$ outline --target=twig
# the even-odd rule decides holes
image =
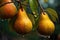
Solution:
[[[44,12],[44,9],[43,8],[39,2],[39,0],[37,0],[39,6],[41,10],[41,12],[45,13]]]
[[[0,4],[0,8],[1,7],[7,4],[14,3],[16,2],[5,2],[7,3],[4,3]],[[19,3],[21,9],[23,4],[25,6],[28,6],[20,2],[22,1],[18,0],[17,0],[15,1]]]
[[[22,5],[21,0],[17,0],[16,2],[18,2],[20,6],[20,8],[23,12],[23,8]]]
[[[0,8],[1,7],[7,4],[12,3],[14,2],[7,2],[5,3],[0,4]]]

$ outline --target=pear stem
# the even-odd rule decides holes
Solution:
[[[23,6],[22,8],[21,0],[17,0],[16,2],[18,2],[20,6],[20,8],[23,12]]]
[[[40,3],[39,4],[39,0],[37,0],[39,6],[41,10],[41,13],[42,11],[44,15],[44,10]]]

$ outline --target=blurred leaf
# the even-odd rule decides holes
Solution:
[[[29,0],[29,4],[33,14],[38,15],[38,9],[37,11],[38,7],[38,4],[36,0]]]
[[[7,34],[9,36],[13,37],[17,37],[16,31],[15,33],[12,29],[13,26],[8,23],[8,20],[5,20],[1,23],[3,28],[2,30],[3,34]]]
[[[26,12],[27,9],[27,6],[22,5]]]
[[[18,34],[14,31],[12,23],[8,23],[8,30],[10,35],[14,37],[18,36],[16,35]]]
[[[23,9],[24,8],[27,13],[28,13],[28,9],[30,11],[29,7],[28,0],[23,0],[25,1],[21,2],[22,4]]]
[[[45,3],[49,2],[47,1],[49,0],[44,0]]]
[[[7,26],[8,24],[7,29],[8,35],[15,37],[17,37],[17,34],[13,27],[14,25],[15,19],[16,21],[16,16],[15,16],[12,18],[7,20],[8,23]]]
[[[27,2],[30,0],[25,0]]]
[[[60,24],[57,24],[55,25],[56,29],[55,27],[55,32],[53,33],[58,34],[60,33]]]
[[[36,31],[36,30],[38,26],[38,22],[36,21],[38,21],[38,17],[36,18],[37,20],[35,20],[34,16],[32,14],[28,13],[28,17],[29,17],[33,24],[33,30],[31,31]]]
[[[50,16],[50,17],[53,22],[57,22],[58,18],[57,12],[53,9],[49,8],[46,9],[46,10]]]
[[[21,2],[22,4],[27,5],[28,4],[28,0]]]
[[[28,17],[29,17],[33,24],[34,26],[35,22],[35,19],[33,15],[29,13],[28,12]]]

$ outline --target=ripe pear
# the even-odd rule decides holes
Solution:
[[[42,12],[40,15],[39,23],[38,24],[38,32],[43,35],[50,35],[54,32],[55,28],[55,25],[54,24],[50,19],[47,13],[46,12]]]
[[[21,34],[25,34],[30,32],[31,30],[32,32],[32,23],[28,16],[27,15],[25,10],[24,9],[23,7],[22,9],[20,8],[18,12],[17,17],[14,24],[14,28],[17,33]]]
[[[13,4],[15,3],[11,3],[5,4],[3,3],[12,2],[11,0],[1,0],[0,3],[0,4],[4,4],[4,5],[0,7],[0,18],[2,18],[7,19],[12,17],[16,15],[17,9],[15,5]]]

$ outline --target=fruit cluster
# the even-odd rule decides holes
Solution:
[[[26,11],[25,10],[22,6],[21,2],[19,2],[20,6],[19,10],[17,10],[16,6],[14,4],[11,0],[2,0],[1,2],[0,0],[0,4],[2,4],[2,6],[0,8],[0,18],[5,19],[9,19],[14,17],[15,16],[16,16],[16,20],[14,22],[13,27],[16,32],[21,34],[25,34],[31,32],[33,27],[33,24],[31,20],[28,16]],[[55,25],[54,24],[49,17],[47,13],[48,12],[45,12],[42,8],[40,4],[41,11],[42,10],[39,16],[38,26],[37,29],[39,30],[37,30],[40,34],[45,35],[50,35],[54,32],[55,28]],[[8,2],[8,3],[7,4],[7,2]],[[30,3],[30,5],[31,5],[31,4]],[[32,8],[32,7],[31,6],[31,8]],[[35,25],[36,25],[36,24],[35,23]]]

